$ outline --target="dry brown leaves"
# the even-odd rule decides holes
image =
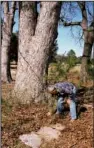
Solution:
[[[59,117],[60,118],[53,116],[55,115],[49,116],[47,116],[47,114],[48,110],[46,106],[42,105],[39,104],[39,105],[34,104],[30,105],[21,105],[9,104],[7,100],[3,100],[2,103],[2,147],[5,148],[30,148],[19,141],[19,136],[26,133],[30,133],[30,132],[39,130],[42,126],[46,126],[51,124],[60,123],[66,126],[66,128],[62,133],[60,137],[57,141],[55,140],[49,143],[42,143],[44,144],[40,147],[43,148],[93,148],[92,143],[93,145],[93,112],[91,108],[88,108],[88,110],[84,112],[81,113],[79,119],[74,122],[75,123],[70,123],[69,116],[68,114],[65,118]],[[4,90],[3,92],[5,93],[4,87],[3,89]]]

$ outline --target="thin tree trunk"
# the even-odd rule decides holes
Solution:
[[[47,62],[44,75],[45,78],[44,83],[46,87],[48,84],[48,71],[50,63],[48,62]]]
[[[81,63],[81,75],[80,79],[81,77],[81,82],[86,83],[87,82],[88,74],[88,64],[89,64],[92,51],[92,44],[88,43],[85,43],[84,45],[84,49]]]
[[[88,18],[86,8],[86,3],[84,2],[78,2],[78,4],[81,10],[82,14],[82,19],[83,17],[81,24],[82,30],[83,28],[84,38],[84,48],[82,57],[81,68],[81,73],[80,78],[81,82],[86,83],[87,82],[88,74],[87,67],[88,69],[88,64],[90,60],[92,49],[93,44],[94,40],[94,32],[93,31],[89,32],[88,29]]]
[[[14,92],[16,96],[16,98],[23,103],[25,103],[29,102],[33,100],[38,102],[39,101],[44,99],[43,91],[44,89],[43,78],[44,80],[44,70],[46,66],[47,60],[49,55],[49,51],[53,44],[57,34],[57,28],[60,11],[61,3],[59,2],[41,2],[41,6],[40,13],[38,18],[37,23],[35,30],[35,34],[29,38],[31,39],[26,44],[26,36],[27,35],[23,36],[24,29],[26,28],[26,21],[24,18],[24,12],[19,12],[21,13],[20,26],[20,39],[19,54],[18,68],[15,86],[14,88]],[[22,40],[23,38],[23,42],[24,44],[22,44]],[[32,24],[30,27],[31,28]]]
[[[89,66],[91,56],[93,43],[94,43],[94,32],[92,31],[88,32],[90,31],[85,31],[84,34],[84,48],[82,56],[81,67],[81,72],[80,79],[82,83],[86,83],[88,78],[88,64]]]
[[[1,57],[1,80],[5,82],[11,82],[12,79],[10,69],[10,56],[9,58],[10,48],[11,37],[13,26],[14,14],[15,10],[15,6],[16,2],[11,2],[11,8],[9,12],[9,3],[7,2],[3,2],[4,10],[4,19],[2,31],[3,36],[2,40],[2,44]]]

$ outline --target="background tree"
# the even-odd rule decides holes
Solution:
[[[3,19],[1,17],[1,45],[2,43],[2,37],[3,39],[2,34],[3,23]]]
[[[74,50],[71,49],[67,54],[67,58],[66,63],[67,61],[68,67],[69,69],[76,65],[76,59],[77,61],[76,55],[74,51]]]
[[[10,61],[14,61],[13,60],[17,63],[18,59],[18,32],[14,33],[12,33],[11,41],[10,46]]]
[[[48,76],[48,71],[50,63],[55,62],[56,62],[56,58],[58,47],[57,41],[56,39],[50,51],[49,50],[49,54],[46,66],[45,71],[44,78],[45,76],[45,83],[47,86]]]
[[[86,82],[88,76],[87,69],[88,64],[90,60],[92,49],[93,44],[94,40],[94,27],[93,23],[94,25],[94,19],[93,21],[94,16],[93,11],[91,7],[92,5],[93,7],[93,2],[73,2],[69,3],[65,3],[65,6],[64,5],[63,3],[63,7],[65,7],[65,12],[64,12],[62,17],[61,15],[61,21],[62,21],[64,26],[80,26],[83,32],[84,46],[82,55],[81,70],[81,80],[82,82]],[[81,14],[82,20],[80,21],[73,21],[73,19],[69,17],[70,15],[66,17],[67,16],[64,16],[66,11],[67,11],[66,7],[67,4],[70,5],[69,10],[70,10],[70,14],[77,13],[77,9]]]
[[[20,11],[20,20],[19,39],[19,49],[17,73],[16,81],[14,89],[14,93],[16,97],[20,101],[23,103],[26,103],[32,101],[33,98],[36,101],[42,100],[44,99],[43,95],[43,91],[44,87],[43,82],[44,73],[45,65],[47,64],[47,60],[49,55],[50,49],[51,49],[55,39],[56,39],[57,35],[57,28],[59,16],[60,12],[61,2],[41,2],[40,8],[40,12],[36,21],[36,11],[35,2],[22,2],[22,5]],[[33,29],[33,34],[31,33],[32,31]],[[33,6],[35,7],[31,7],[31,5]]]
[[[4,15],[2,22],[3,22],[2,27],[2,43],[1,58],[1,80],[5,82],[11,82],[12,78],[11,79],[10,66],[10,53],[9,55],[10,51],[10,46],[12,31],[14,23],[14,18],[15,10],[16,2],[14,2],[14,1],[10,3],[10,2],[6,1],[8,2],[3,2],[2,4],[4,13],[3,11],[3,15]],[[10,7],[9,5],[10,4]]]
[[[91,27],[94,27],[94,22],[92,21],[94,21],[93,19],[89,26],[87,25],[89,24],[88,20],[86,4],[85,2],[78,2],[78,4],[80,8],[82,13],[82,17],[83,19],[81,24],[82,30],[83,28],[84,40],[84,47],[82,59],[81,68],[81,80],[82,82],[86,82],[88,77],[88,70],[87,72],[88,65],[90,61],[92,50],[93,45],[94,41],[94,30],[91,30]]]

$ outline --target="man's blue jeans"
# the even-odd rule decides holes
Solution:
[[[76,119],[77,117],[76,112],[76,108],[75,97],[76,91],[74,91],[72,96],[69,98],[71,98],[71,102],[69,108],[70,106],[70,113],[71,119]],[[63,97],[59,97],[57,104],[57,114],[61,114],[63,112],[64,108],[63,104],[64,102],[64,101]]]

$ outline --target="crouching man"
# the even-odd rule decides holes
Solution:
[[[77,119],[76,106],[76,100],[75,102],[76,98],[76,85],[75,87],[72,83],[66,82],[60,82],[53,85],[50,85],[48,88],[48,92],[55,95],[58,95],[57,109],[56,114],[61,114],[63,112],[64,106],[64,102],[65,102],[69,105],[70,111],[71,120],[72,122]]]

